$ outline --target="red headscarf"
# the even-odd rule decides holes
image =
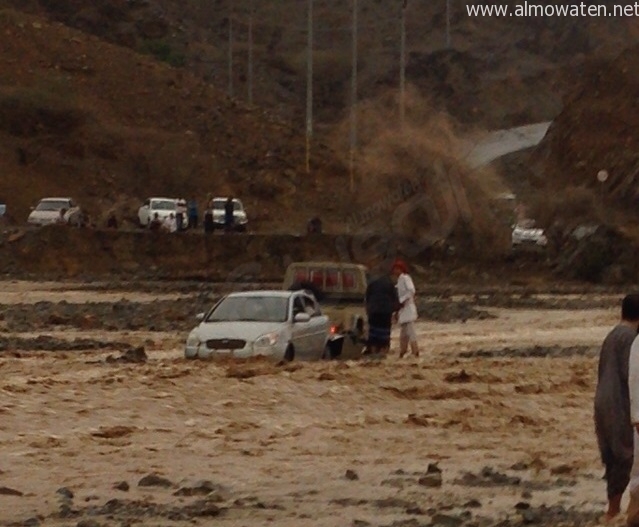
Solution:
[[[392,268],[392,270],[398,269],[401,273],[408,273],[408,268],[406,263],[402,260],[398,258],[394,262]]]

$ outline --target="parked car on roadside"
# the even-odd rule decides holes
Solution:
[[[543,229],[534,227],[534,221],[530,220],[525,221],[521,221],[517,224],[513,226],[512,235],[512,247],[527,246],[547,247],[548,239]]]
[[[225,206],[228,198],[224,197],[215,197],[212,201],[213,224],[215,229],[223,229],[225,225]],[[244,207],[240,199],[233,199],[233,203],[234,229],[239,232],[243,232],[246,230],[248,221]]]
[[[6,210],[7,210],[6,204],[2,203],[0,203],[0,217],[4,216],[6,214]]]
[[[156,212],[160,221],[164,221],[171,213],[175,216],[178,211],[178,204],[177,200],[173,198],[154,197],[152,198],[148,198],[138,210],[138,219],[140,227],[148,227]]]
[[[317,360],[324,357],[330,330],[328,318],[323,314],[317,301],[312,295],[304,291],[277,291],[264,290],[258,291],[232,293],[224,297],[207,314],[201,313],[196,317],[202,322],[191,331],[186,341],[185,358],[218,358],[222,357],[245,358],[257,356],[266,356],[278,361],[283,360],[290,361],[294,359]]]
[[[84,225],[84,215],[81,209],[72,198],[67,197],[63,198],[52,197],[41,199],[36,207],[32,208],[31,212],[28,217],[27,223],[31,225],[41,226],[59,223],[61,216],[61,210],[65,210],[63,218],[65,223],[76,226],[80,226]]]

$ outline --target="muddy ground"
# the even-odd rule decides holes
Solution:
[[[592,403],[596,374],[597,346],[615,320],[619,296],[614,292],[471,290],[424,291],[420,297],[422,357],[398,360],[396,354],[382,361],[301,363],[279,366],[260,361],[236,364],[185,361],[181,347],[197,312],[209,306],[222,291],[204,285],[185,288],[180,284],[72,284],[5,282],[0,299],[0,525],[50,526],[199,525],[357,526],[390,527],[448,526],[595,525],[606,500],[592,424]]]

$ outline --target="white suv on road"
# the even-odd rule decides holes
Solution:
[[[148,227],[155,214],[158,213],[158,219],[163,222],[171,213],[175,216],[178,211],[178,200],[171,198],[156,197],[147,199],[138,211],[138,219],[140,227]]]
[[[214,197],[211,203],[214,227],[218,229],[223,229],[225,224],[225,208],[228,198],[224,197]],[[237,231],[242,232],[246,231],[247,224],[248,222],[247,215],[242,202],[238,199],[233,199],[233,207],[234,229]]]

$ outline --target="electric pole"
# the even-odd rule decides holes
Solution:
[[[313,43],[313,0],[308,0],[308,18],[307,41],[307,84],[306,117],[306,172],[310,175],[310,154],[313,131]]]
[[[355,156],[357,145],[357,105],[358,101],[357,94],[357,80],[358,58],[358,0],[352,0],[352,5],[353,9],[352,20],[353,25],[352,32],[352,74],[351,97],[350,135],[350,157],[349,162],[350,172],[350,191],[354,193],[355,187]]]
[[[233,97],[233,15],[232,2],[229,7],[228,20],[228,76],[228,93],[229,97]]]
[[[248,32],[248,104],[252,106],[253,104],[253,24],[254,4],[253,0],[249,0],[249,9]]]
[[[402,130],[404,129],[405,119],[405,76],[406,54],[406,9],[408,0],[402,0],[401,19],[401,27],[400,50],[400,125]]]
[[[446,0],[446,48],[450,50],[451,44],[450,30],[451,16],[451,9],[450,0]]]

